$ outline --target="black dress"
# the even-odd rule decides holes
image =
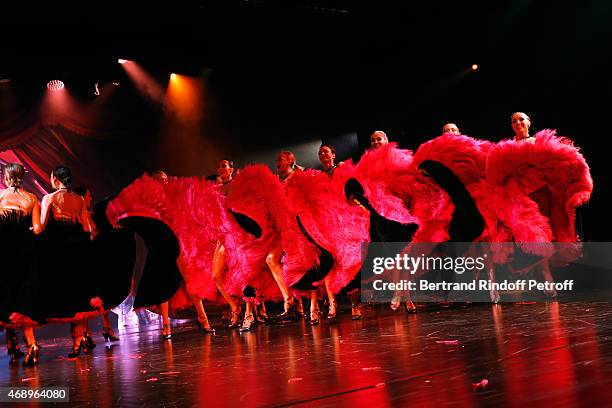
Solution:
[[[3,254],[2,265],[0,272],[0,324],[5,325],[11,323],[9,318],[12,313],[17,312],[31,317],[34,312],[32,308],[36,290],[36,285],[35,273],[37,256],[34,235],[30,229],[31,225],[31,215],[26,215],[19,211],[1,211],[0,216],[0,247]]]
[[[81,223],[55,219],[52,214],[40,238],[39,265],[37,269],[38,279],[38,296],[36,300],[36,316],[59,321],[73,321],[85,316],[76,314],[86,312],[94,312],[97,308],[92,306],[91,301],[100,295],[94,280],[95,262],[89,233],[83,231]]]
[[[136,249],[134,236],[134,232],[128,228],[114,229],[106,217],[106,209],[110,199],[106,199],[95,205],[92,219],[98,228],[98,234],[93,242],[94,276],[96,287],[106,310],[114,308],[120,304],[129,296],[131,288]]]

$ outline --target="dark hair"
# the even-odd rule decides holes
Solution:
[[[72,184],[72,176],[71,171],[68,167],[64,166],[58,166],[53,170],[52,175],[55,176],[66,188],[70,188]]]
[[[217,175],[216,174],[212,174],[210,175],[209,175],[205,177],[205,181],[211,181],[215,182],[217,178]]]
[[[73,192],[82,197],[85,197],[88,191],[88,189],[84,186],[77,186],[73,191]]]
[[[320,151],[322,147],[328,147],[335,156],[336,152],[336,151],[334,147],[328,144],[324,143],[322,143],[319,148],[318,150]]]
[[[8,163],[4,168],[4,175],[7,180],[9,185],[6,187],[21,187],[23,183],[23,179],[25,174],[25,169],[21,164],[13,163]]]

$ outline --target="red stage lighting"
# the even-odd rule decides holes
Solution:
[[[124,64],[129,61],[125,59],[119,59],[116,61],[120,64]]]
[[[64,83],[60,80],[52,80],[47,83],[47,88],[52,91],[59,91],[63,89],[64,87]]]

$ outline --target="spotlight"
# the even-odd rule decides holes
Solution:
[[[99,96],[100,94],[99,86],[99,82],[95,82],[94,85],[94,92],[93,92],[95,96]]]
[[[472,70],[475,71],[479,68],[477,64],[473,64],[471,67]]]
[[[116,61],[120,64],[124,64],[129,61],[125,59],[119,59]]]
[[[112,85],[116,87],[120,86],[119,85],[119,83],[117,80],[116,82],[112,82]]]
[[[173,80],[177,78],[177,74],[173,73],[170,74],[170,79]]]
[[[47,88],[52,91],[59,91],[63,89],[64,87],[64,83],[60,80],[52,80],[47,83]]]

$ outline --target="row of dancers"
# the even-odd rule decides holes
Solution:
[[[335,147],[322,143],[318,152],[322,170],[303,169],[289,150],[280,152],[275,162],[276,175],[265,165],[250,165],[237,172],[231,159],[220,159],[214,181],[195,177],[170,177],[161,171],[145,174],[113,197],[101,201],[90,212],[87,191],[71,190],[72,176],[68,167],[56,167],[49,177],[54,192],[43,197],[40,206],[35,196],[23,189],[24,167],[11,163],[4,168],[5,190],[0,191],[0,222],[2,245],[11,255],[5,276],[0,307],[0,325],[6,326],[9,351],[14,362],[20,354],[13,329],[23,327],[27,350],[24,363],[37,364],[39,348],[32,328],[45,323],[72,322],[73,347],[70,358],[93,347],[86,320],[102,314],[106,340],[118,340],[110,327],[107,311],[117,306],[132,292],[133,268],[138,251],[134,233],[144,242],[146,258],[133,307],[148,307],[162,315],[164,339],[172,338],[169,318],[176,309],[195,308],[199,328],[206,333],[214,333],[204,307],[204,301],[226,303],[229,311],[224,316],[227,326],[245,331],[268,319],[264,301],[283,301],[283,312],[275,319],[283,321],[306,316],[314,326],[323,318],[318,302],[326,296],[328,305],[327,319],[334,320],[338,315],[337,296],[344,293],[350,297],[352,319],[359,319],[361,246],[364,242],[555,242],[575,242],[575,208],[588,200],[593,186],[585,159],[571,141],[546,130],[530,135],[531,118],[519,111],[510,117],[515,137],[494,143],[461,135],[455,123],[445,124],[442,135],[420,146],[415,152],[396,147],[382,130],[371,134],[371,147],[357,163],[336,161]],[[402,305],[411,313],[417,308],[404,293],[396,293],[390,305],[395,311]],[[553,280],[548,260],[538,263],[546,281]],[[524,247],[547,259],[563,259],[563,254],[537,253],[540,248]],[[494,262],[503,263],[510,254],[497,254]],[[307,313],[302,298],[311,300]],[[499,294],[492,293],[492,301],[499,301]]]

